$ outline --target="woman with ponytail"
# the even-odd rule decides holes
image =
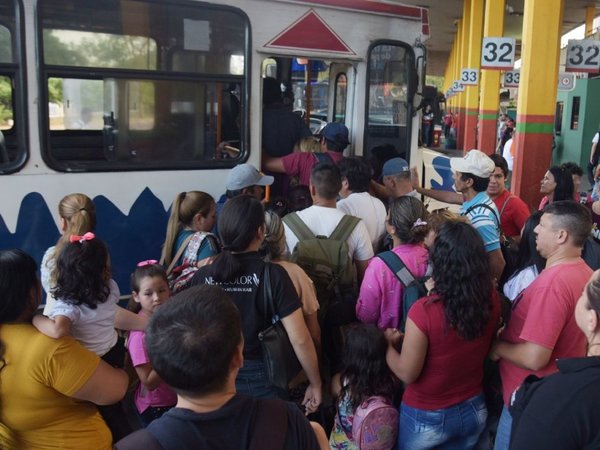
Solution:
[[[416,279],[422,277],[426,274],[429,256],[423,240],[428,236],[430,228],[427,222],[428,218],[427,210],[421,201],[413,197],[403,196],[392,200],[386,220],[386,230],[391,235],[393,242],[392,256],[400,259]],[[376,324],[380,329],[397,328],[402,320],[401,316],[404,287],[393,272],[380,256],[372,259],[366,271],[361,286],[356,309],[357,317],[361,322],[368,324]]]
[[[161,256],[161,261],[169,274],[174,267],[180,266],[185,261],[191,265],[197,264],[204,259],[216,255],[219,251],[219,246],[216,237],[210,232],[216,220],[216,205],[214,199],[207,193],[198,191],[180,192],[175,199],[172,206]]]

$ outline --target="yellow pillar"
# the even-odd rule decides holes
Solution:
[[[515,140],[516,149],[512,190],[531,206],[535,207],[540,199],[539,183],[551,163],[554,116],[556,100],[562,15],[564,0],[525,0],[522,39],[522,65],[520,73],[519,94],[517,108],[517,120]]]
[[[585,26],[585,36],[586,38],[592,35],[593,31],[593,21],[595,17],[595,5],[590,5],[586,7]]]
[[[452,87],[453,79],[454,81],[453,75],[454,62],[456,51],[456,37],[455,37],[448,59],[444,75],[444,93],[448,91]],[[454,97],[450,97],[452,98],[447,99],[447,109],[451,110],[454,103]]]
[[[469,37],[468,41],[469,49],[466,68],[475,69],[479,72],[481,59],[484,8],[484,4],[483,0],[471,0],[469,28]],[[480,85],[475,86],[467,86],[465,92],[465,120],[464,145],[462,148],[469,150],[477,147],[477,128]]]
[[[481,73],[481,95],[479,109],[478,148],[487,154],[491,154],[495,152],[496,146],[497,116],[499,109],[499,98],[500,78],[501,72],[497,70],[483,70]],[[506,0],[486,0],[483,37],[499,37],[503,36],[504,28],[504,14]]]
[[[464,0],[463,7],[461,43],[461,53],[457,69],[456,80],[460,79],[460,72],[466,65],[468,59],[469,47],[470,16],[471,4],[471,0]],[[465,112],[466,108],[466,96],[464,91],[458,95],[459,108],[458,108],[457,149],[464,149]]]
[[[450,80],[451,86],[456,77],[456,68],[458,64],[458,60],[460,56],[461,28],[461,21],[459,20],[456,24],[456,29],[453,46],[452,60],[452,64],[450,74]],[[456,112],[458,105],[458,95],[453,95],[452,100],[453,112]]]

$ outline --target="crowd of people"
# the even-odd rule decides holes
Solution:
[[[181,192],[173,201],[161,255],[152,255],[132,268],[130,305],[119,307],[120,289],[112,279],[109,250],[95,231],[95,205],[85,194],[68,194],[58,205],[61,238],[44,255],[39,283],[35,261],[19,249],[0,250],[0,448],[184,449],[188,448],[349,449],[598,449],[600,437],[593,408],[598,395],[600,283],[597,236],[600,203],[578,188],[583,171],[573,163],[550,168],[539,186],[544,198],[535,212],[505,187],[510,170],[504,157],[475,150],[450,160],[456,193],[422,188],[418,176],[392,148],[372,149],[373,161],[341,155],[349,141],[346,126],[329,123],[311,150],[267,157],[265,167],[278,174],[283,190],[265,200],[264,188],[275,181],[249,164],[239,164],[228,173],[225,194],[217,201],[202,191]],[[279,323],[289,343],[288,350],[300,367],[283,385],[275,381],[265,348],[265,330]],[[420,195],[461,206],[458,215],[446,209],[429,212]],[[46,292],[46,306],[41,311],[42,287]]]

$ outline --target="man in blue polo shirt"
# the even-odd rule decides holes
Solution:
[[[470,222],[482,237],[488,256],[492,275],[496,280],[500,279],[505,265],[505,261],[500,246],[500,233],[499,214],[496,206],[486,192],[491,176],[495,169],[495,162],[484,153],[478,150],[471,150],[463,157],[450,158],[450,165],[453,172],[454,187],[457,192],[443,191],[422,188],[419,183],[418,176],[413,169],[413,185],[419,194],[422,194],[447,203],[461,204],[460,214],[468,217]]]
[[[464,200],[460,210],[460,214],[468,217],[472,225],[478,232],[482,238],[489,258],[491,273],[495,279],[499,279],[505,266],[505,262],[500,247],[500,239],[499,214],[495,205],[486,192],[490,178],[495,168],[494,162],[485,154],[478,150],[471,150],[462,158],[451,158],[450,162],[456,191],[461,193]]]

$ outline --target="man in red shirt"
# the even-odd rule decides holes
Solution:
[[[518,244],[521,238],[520,234],[523,227],[530,214],[529,207],[518,197],[507,190],[505,185],[508,174],[508,166],[505,158],[498,154],[494,154],[489,156],[493,161],[495,165],[495,169],[491,176],[487,191],[488,196],[493,200],[499,212],[501,225],[503,233],[513,241]]]
[[[299,177],[299,184],[309,185],[312,169],[320,162],[337,163],[341,161],[343,157],[343,151],[349,144],[349,130],[344,124],[333,122],[327,124],[322,130],[320,140],[321,150],[320,154],[308,152],[293,152],[282,157],[271,157],[265,154],[263,156],[263,167],[265,170],[277,173],[285,173],[289,177]]]
[[[546,266],[537,278],[514,300],[510,321],[492,348],[490,355],[491,360],[498,360],[502,382],[504,406],[496,435],[495,450],[509,450],[512,418],[508,410],[512,394],[528,375],[533,374],[542,377],[557,371],[556,358],[585,356],[586,339],[577,326],[574,317],[575,306],[593,272],[581,258],[582,248],[591,230],[591,218],[588,209],[583,205],[570,201],[556,201],[546,207],[536,230],[536,247],[542,257],[546,258]]]

